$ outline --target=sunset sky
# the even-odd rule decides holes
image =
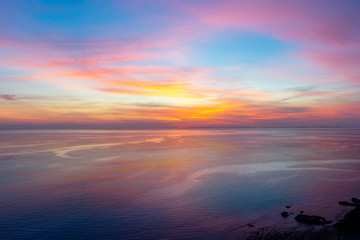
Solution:
[[[106,1],[99,0],[85,1],[65,0],[61,1],[3,0],[0,4],[0,129],[47,128],[61,129],[88,128],[108,129],[222,127],[360,127],[360,0],[228,0],[210,0]]]

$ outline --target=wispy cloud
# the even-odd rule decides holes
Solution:
[[[2,123],[21,126],[30,125],[54,127],[79,126],[95,127],[100,126],[138,128],[146,126],[152,127],[253,126],[354,126],[359,117],[360,71],[358,65],[360,58],[359,4],[354,1],[344,2],[332,0],[306,1],[302,0],[216,1],[202,1],[155,1],[150,4],[145,1],[125,1],[120,4],[114,0],[103,4],[107,14],[100,14],[96,20],[84,16],[91,16],[96,9],[96,3],[89,2],[80,7],[62,6],[63,14],[76,9],[82,13],[72,25],[65,24],[67,18],[52,19],[45,12],[57,13],[58,9],[51,4],[39,4],[35,1],[33,5],[8,2],[0,11],[0,89]],[[265,51],[273,47],[274,41],[279,48],[266,55]],[[14,16],[17,21],[7,21]],[[250,38],[243,43],[242,38]]]
[[[360,31],[358,27],[358,23],[360,19],[358,12],[360,8],[359,4],[353,2],[345,4],[338,1],[304,1],[298,0],[289,2],[284,0],[267,1],[263,0],[259,1],[236,1],[230,0],[226,1],[199,2],[192,4],[181,3],[184,10],[195,16],[205,24],[210,24],[219,29],[228,28],[237,28],[241,30],[256,31],[273,35],[278,38],[298,44],[302,49],[301,54],[305,57],[311,59],[324,66],[330,71],[344,76],[346,80],[350,80],[358,81],[360,74],[357,64],[360,58],[359,46],[360,42]]]
[[[0,94],[0,98],[5,99],[3,100],[14,101],[18,99],[18,96],[17,95],[7,94]]]

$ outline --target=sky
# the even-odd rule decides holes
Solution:
[[[1,0],[0,5],[0,129],[135,129],[227,127],[360,127],[360,2],[356,0],[198,0],[134,0],[128,1],[104,0],[18,0]]]

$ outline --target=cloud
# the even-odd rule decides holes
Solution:
[[[359,95],[360,71],[357,65],[360,60],[359,4],[355,1],[317,0],[313,1],[261,0],[252,1],[220,0],[180,1],[156,2],[156,11],[151,13],[153,3],[137,2],[132,4],[141,7],[141,11],[150,13],[143,19],[130,18],[141,28],[138,32],[126,27],[98,25],[100,31],[95,35],[77,35],[70,31],[65,34],[47,27],[47,20],[40,24],[45,27],[43,32],[32,22],[31,27],[13,26],[11,22],[6,30],[0,28],[0,46],[2,53],[0,64],[7,76],[0,81],[6,87],[2,91],[14,93],[0,95],[3,101],[0,107],[3,123],[21,126],[72,128],[114,128],[230,126],[310,126],[313,120],[313,126],[345,126],[348,122],[352,127],[359,117]],[[231,66],[209,66],[207,61],[199,58],[199,51],[213,51],[206,48],[202,49],[199,44],[220,40],[229,32],[236,33],[252,32],[270,36],[280,42],[288,42],[296,46],[294,52],[281,53],[277,59],[255,59],[254,63]],[[139,11],[130,3],[126,10]],[[157,14],[165,10],[171,10],[171,14]],[[47,95],[54,95],[58,100],[51,100]],[[24,90],[30,97],[23,96]],[[26,16],[32,16],[30,9]],[[302,60],[290,62],[294,58]],[[78,97],[81,101],[72,101]],[[351,83],[355,88],[348,88]],[[19,103],[14,100],[24,100]],[[19,92],[14,91],[20,87]]]
[[[7,94],[1,94],[0,97],[1,98],[5,100],[12,101],[14,101],[18,99],[18,96],[17,95]]]
[[[301,48],[300,55],[315,62],[324,67],[329,71],[344,76],[346,81],[360,81],[360,71],[357,64],[360,58],[360,28],[357,26],[360,21],[360,4],[355,1],[342,2],[333,0],[329,1],[325,0],[309,1],[298,0],[292,1],[280,0],[268,1],[264,0],[254,1],[243,1],[230,0],[226,1],[201,1],[187,5],[185,1],[177,2],[187,13],[198,18],[204,24],[211,25],[219,29],[225,28],[259,32],[272,35],[283,40],[298,44]]]

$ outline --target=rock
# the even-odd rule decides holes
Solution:
[[[305,212],[302,210],[299,212],[302,214]]]
[[[360,207],[356,207],[356,208],[345,214],[344,219],[340,221],[334,225],[336,229],[343,231],[349,232],[353,232],[360,233]]]
[[[354,206],[352,207],[360,206],[360,204],[358,203],[352,203],[344,201],[339,201],[339,205],[346,206]]]
[[[286,208],[291,208],[291,206],[287,205],[286,204]]]
[[[248,224],[248,227],[251,228],[256,227],[254,225],[250,224]]]
[[[355,198],[353,198],[350,200],[354,203],[356,203],[360,204],[360,199],[354,197]]]
[[[328,221],[323,217],[314,215],[310,216],[311,215],[298,214],[295,218],[298,222],[307,224],[312,225],[323,225],[332,223],[332,221]]]
[[[281,216],[285,218],[289,216],[289,213],[287,212],[283,212],[282,211]]]

